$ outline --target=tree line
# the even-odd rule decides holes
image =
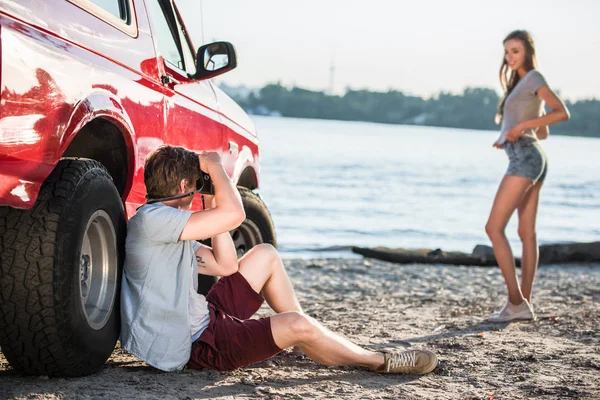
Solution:
[[[500,98],[495,90],[486,88],[467,88],[460,94],[442,92],[428,99],[416,96],[407,95],[400,91],[377,92],[366,90],[354,90],[348,89],[344,95],[333,95],[297,87],[288,88],[280,84],[269,84],[258,90],[243,95],[224,84],[221,88],[228,93],[249,113],[263,115],[280,115],[286,117],[363,121],[392,124],[403,124],[488,130],[499,130],[494,120]],[[600,101],[595,99],[566,102],[572,119],[551,126],[551,134],[596,137],[600,137]]]

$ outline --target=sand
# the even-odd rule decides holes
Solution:
[[[434,372],[425,376],[380,375],[355,367],[323,367],[302,356],[286,351],[270,360],[234,372],[188,371],[164,374],[117,348],[102,371],[91,376],[74,379],[21,376],[14,372],[0,353],[0,399],[161,399],[295,399],[306,398],[329,399],[527,399],[600,398],[600,265],[541,266],[535,288],[533,304],[539,317],[538,321],[494,324],[485,322],[485,318],[504,302],[506,295],[502,278],[498,268],[460,267],[432,265],[399,265],[372,260],[329,259],[325,260],[286,260],[285,264],[305,311],[333,330],[370,349],[391,349],[411,346],[430,348],[439,354],[440,364]],[[262,307],[260,315],[271,314],[267,307]]]

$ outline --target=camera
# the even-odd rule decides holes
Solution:
[[[196,185],[196,190],[200,192],[199,193],[203,194],[214,195],[214,188],[210,175],[200,170],[200,178],[197,180]]]

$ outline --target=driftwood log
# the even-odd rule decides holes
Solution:
[[[420,250],[392,249],[383,247],[371,248],[353,247],[352,251],[363,256],[401,264],[411,263],[440,264],[474,266],[498,266],[491,246],[477,245],[471,254],[459,252],[446,252],[439,249],[433,250],[426,249]],[[583,263],[600,263],[600,242],[593,242],[589,243],[571,243],[544,245],[540,246],[540,264]],[[516,264],[520,267],[520,259],[516,259]]]

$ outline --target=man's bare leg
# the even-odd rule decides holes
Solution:
[[[303,313],[292,286],[277,251],[271,245],[259,245],[251,250],[240,260],[239,271],[257,293],[261,293],[273,310],[279,313],[270,318],[273,339],[279,348],[284,349],[290,347],[301,348],[304,353],[314,361],[325,365],[338,366],[346,365],[363,366],[378,371],[386,361],[384,354],[364,349],[345,338],[332,332],[310,317]],[[406,358],[398,357],[395,368],[392,362],[388,367],[388,372],[415,373],[424,373],[432,371],[438,361],[433,353],[416,350],[402,352],[411,354],[415,357],[426,357],[412,365],[405,367]]]
[[[273,246],[263,244],[254,247],[239,260],[239,272],[243,275],[246,280],[257,293],[261,293],[269,305],[276,313],[280,313],[294,311],[302,312],[302,309],[298,301],[294,290],[277,251]]]
[[[271,317],[271,327],[276,345],[283,349],[294,346],[299,346],[310,359],[325,365],[356,365],[377,368],[385,362],[383,354],[366,350],[333,333],[310,317],[303,314],[294,290],[277,251],[270,245],[258,245],[251,250],[240,260],[239,271],[249,283],[255,291],[261,293],[267,302],[277,314]]]
[[[282,261],[276,249],[270,245],[258,245],[253,248],[240,259],[239,266],[239,271],[250,284],[257,293],[261,293],[271,308],[278,313],[293,311],[302,312],[302,309],[297,299],[295,292],[283,265]],[[301,355],[305,352],[299,345],[295,345],[292,352],[297,355]]]
[[[307,356],[314,361],[325,365],[334,366],[350,365],[367,367],[375,370],[384,365],[384,353],[375,352],[364,349],[344,338],[332,332],[307,315],[296,312],[289,312],[271,316],[271,327],[275,343],[282,349],[293,346],[300,346]]]

